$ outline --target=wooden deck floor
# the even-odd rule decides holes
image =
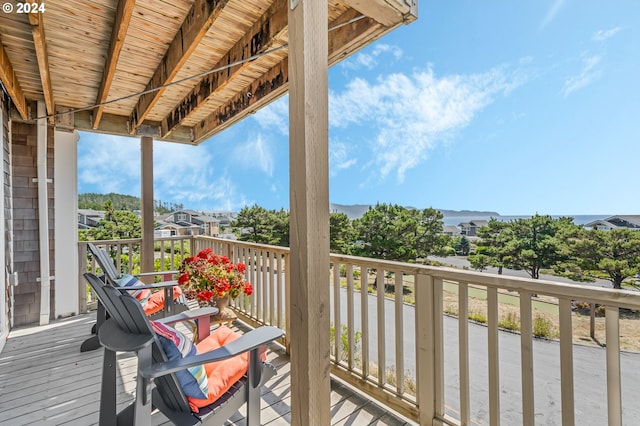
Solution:
[[[92,425],[98,422],[102,357],[102,349],[87,353],[79,352],[80,345],[89,335],[90,329],[96,318],[91,314],[54,321],[49,326],[19,328],[12,331],[0,357],[0,423],[14,426],[25,425]],[[402,425],[409,424],[337,381],[332,381],[331,406],[332,425]],[[261,420],[264,425],[286,425],[290,423],[290,388],[289,359],[277,346],[269,352],[269,361],[277,367],[279,373],[263,388]],[[135,388],[136,363],[134,357],[126,354],[118,354],[119,371],[118,384],[118,402],[121,408],[133,399]],[[228,425],[241,425],[245,423],[241,410],[229,419]],[[159,413],[153,415],[154,424],[167,424],[166,418]]]

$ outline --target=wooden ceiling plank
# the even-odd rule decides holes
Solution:
[[[26,99],[21,87],[16,76],[4,46],[0,43],[0,78],[18,112],[23,120],[28,120],[28,111]]]
[[[50,115],[49,122],[53,124],[55,110],[51,80],[48,54],[47,50],[44,25],[42,12],[28,14],[29,20],[32,30],[32,34],[34,43],[38,66],[44,96],[47,114]]]
[[[157,89],[171,82],[174,77],[185,63],[227,4],[228,0],[211,1],[207,0],[195,0],[180,29],[171,43],[167,51],[146,87],[145,91]],[[130,116],[130,132],[133,134],[146,117],[160,97],[164,89],[159,89],[141,96]]]
[[[288,21],[288,0],[276,0],[271,6],[243,37],[211,68],[218,69],[235,62],[258,55],[272,49],[283,45],[282,38],[283,33],[287,31]],[[213,95],[221,90],[251,65],[251,61],[249,61],[205,76],[162,121],[162,137],[169,135],[177,126],[181,124],[207,102]]]
[[[113,29],[110,40],[108,54],[104,69],[100,86],[95,104],[99,106],[95,109],[93,123],[94,129],[98,129],[104,109],[103,103],[107,101],[108,94],[115,75],[116,67],[120,53],[123,47],[135,5],[135,0],[119,0],[116,11]]]

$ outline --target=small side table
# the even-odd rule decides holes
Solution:
[[[224,324],[228,326],[232,325],[233,321],[237,319],[237,316],[233,310],[227,307],[223,309],[220,313],[211,317],[210,324],[213,325],[219,325]]]

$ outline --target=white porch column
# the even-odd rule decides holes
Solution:
[[[50,276],[49,239],[48,191],[47,164],[47,118],[40,118],[37,122],[37,178],[35,178],[38,188],[38,205],[40,268],[41,299],[40,304],[40,319],[39,324],[44,325],[49,324],[50,310],[50,280],[53,278]],[[37,104],[37,113],[39,117],[46,116],[46,110],[44,102],[40,101]]]
[[[327,23],[327,2],[312,0],[290,0],[289,23],[289,57],[290,177],[290,281],[290,318],[286,319],[290,326],[291,358],[291,421],[293,425],[330,425],[330,393],[329,330],[330,326],[329,263],[328,136],[328,85],[327,66],[328,46]]]
[[[152,272],[154,269],[154,230],[153,226],[154,216],[153,173],[153,138],[144,135],[141,139],[141,217],[142,233],[141,256],[141,272]],[[148,277],[149,281],[152,281],[153,277]]]
[[[54,135],[54,175],[55,241],[55,318],[79,314],[78,258],[76,254],[78,253],[77,188],[77,143],[79,136],[77,132],[65,132],[55,130]]]

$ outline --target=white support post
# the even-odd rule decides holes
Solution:
[[[54,202],[55,214],[55,239],[54,244],[56,256],[54,261],[56,280],[54,314],[56,318],[78,314],[80,310],[79,301],[79,292],[78,256],[70,256],[65,253],[78,253],[77,194],[77,144],[79,137],[77,132],[54,131],[54,184],[55,198]]]
[[[36,180],[38,188],[38,208],[39,230],[40,266],[41,299],[40,304],[40,325],[45,325],[49,324],[50,310],[50,281],[52,278],[50,275],[48,206],[47,175],[47,118],[41,118],[37,120],[37,176]],[[47,114],[44,102],[39,101],[37,105],[37,112],[39,117],[43,117]]]
[[[292,283],[290,287],[290,315],[286,322],[290,324],[291,344],[291,422],[294,426],[330,425],[330,354],[329,333],[330,323],[329,240],[328,163],[328,79],[327,68],[328,46],[327,28],[328,16],[327,2],[312,0],[291,0],[288,18],[289,26],[289,66],[290,86],[289,109],[290,131],[290,207],[291,211],[290,232],[290,276]]]

